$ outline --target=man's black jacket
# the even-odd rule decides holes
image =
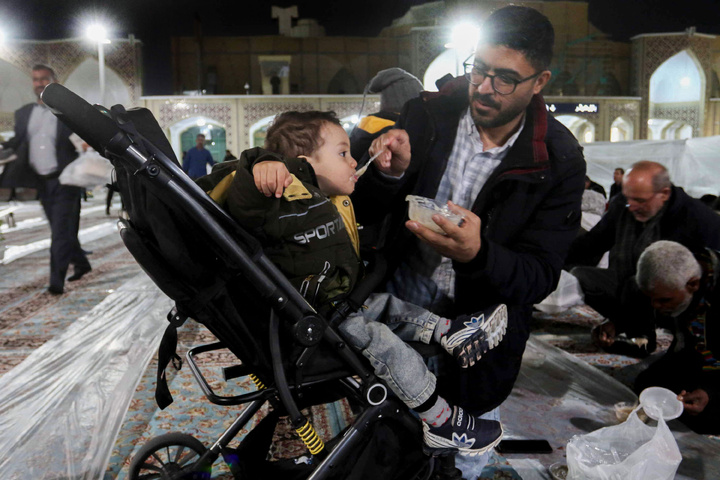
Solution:
[[[521,360],[529,334],[532,304],[539,302],[556,287],[568,248],[579,228],[586,167],[580,146],[570,132],[547,113],[543,97],[536,95],[527,109],[524,128],[500,165],[492,174],[475,200],[472,209],[481,219],[481,249],[476,258],[467,264],[453,263],[456,275],[454,312],[441,312],[457,316],[471,314],[502,302],[509,306],[509,324],[504,340],[471,369],[452,368],[448,375],[440,378],[440,394],[476,413],[485,412],[499,405],[509,395],[519,371]],[[372,168],[360,179],[353,199],[360,224],[380,221],[382,214],[392,211],[394,229],[388,236],[394,242],[387,247],[390,261],[400,262],[414,237],[403,226],[407,210],[405,196],[411,194],[434,198],[453,146],[460,117],[468,107],[468,83],[463,77],[443,85],[440,94],[422,96],[407,103],[396,126],[408,131],[413,159],[400,181],[388,180]]]
[[[5,188],[25,187],[32,188],[38,188],[40,179],[31,167],[29,161],[29,143],[27,135],[29,120],[35,104],[27,104],[16,111],[14,115],[15,127],[14,126],[15,136],[8,141],[3,143],[3,148],[13,148],[19,158],[7,165],[0,179],[0,187]],[[59,173],[79,155],[69,138],[73,131],[58,118],[56,138],[56,151]]]
[[[707,248],[720,250],[720,216],[700,201],[691,197],[680,187],[672,186],[666,209],[659,221],[660,233],[660,240],[674,241],[687,247],[690,251],[697,252]],[[618,225],[625,222],[637,222],[626,207],[625,196],[619,195],[611,200],[608,211],[598,223],[586,234],[574,240],[567,260],[569,264],[584,264],[587,258],[600,258],[606,251],[610,252],[612,266],[613,248],[619,237]]]

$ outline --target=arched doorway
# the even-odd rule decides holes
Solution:
[[[679,135],[687,135],[687,129],[683,125],[690,125],[690,135],[699,133],[702,124],[705,98],[706,77],[692,50],[683,50],[661,64],[652,75],[650,80],[648,133],[650,138],[671,138],[675,138]],[[681,126],[672,126],[677,122],[681,122]]]
[[[276,115],[272,115],[263,118],[258,121],[251,126],[249,130],[249,142],[250,148],[259,147],[263,147],[264,145],[266,134],[268,128],[272,122]]]
[[[459,58],[454,49],[447,49],[435,58],[426,69],[423,79],[423,86],[426,91],[439,91],[435,83],[437,80],[448,74],[455,75],[459,75],[463,73],[462,63],[466,58]]]
[[[559,115],[554,117],[570,130],[580,143],[591,143],[595,141],[595,126],[586,119],[575,115]]]
[[[32,88],[32,82],[30,72],[24,72],[15,66],[3,60],[0,60],[0,100],[0,112],[13,112],[26,104],[34,102],[37,100]]]
[[[99,75],[99,64],[97,60],[93,58],[87,58],[70,74],[64,83],[66,87],[76,93],[87,101],[92,104],[98,103],[108,107],[117,104],[121,104],[127,107],[131,107],[131,93],[128,87],[119,75],[109,67],[105,66],[105,86],[104,101],[100,98]]]
[[[633,125],[631,121],[622,117],[618,117],[612,122],[611,126],[610,141],[613,142],[628,141],[634,139],[634,129]]]
[[[170,138],[171,144],[178,158],[181,162],[184,154],[188,149],[195,146],[196,135],[201,134],[205,135],[205,148],[209,150],[213,158],[216,162],[220,162],[225,158],[226,142],[226,131],[224,125],[212,119],[201,116],[196,116],[179,121],[170,127]]]
[[[650,119],[648,122],[648,137],[652,140],[673,140],[688,139],[693,137],[693,127],[685,122],[675,120],[661,119]]]

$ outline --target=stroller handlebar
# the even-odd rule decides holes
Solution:
[[[105,154],[107,150],[117,155],[122,155],[132,143],[128,136],[120,129],[115,121],[100,110],[101,106],[94,107],[82,98],[60,84],[50,83],[41,94],[42,101],[72,130],[76,133],[93,148],[101,154]]]

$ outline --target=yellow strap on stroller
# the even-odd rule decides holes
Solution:
[[[306,421],[304,425],[296,429],[297,432],[300,437],[309,450],[311,454],[316,455],[324,449],[324,443],[317,434],[313,427],[311,423]]]

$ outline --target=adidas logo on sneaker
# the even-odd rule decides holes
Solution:
[[[481,454],[496,446],[500,442],[503,432],[501,423],[497,421],[481,419],[465,414],[463,408],[455,406],[450,420],[438,427],[432,427],[423,422],[424,438],[425,445],[432,449],[455,449],[464,454],[472,456]]]
[[[463,368],[467,368],[478,362],[485,353],[499,344],[507,329],[507,308],[504,303],[490,308],[476,316],[464,321],[459,319],[455,320],[451,325],[449,330],[442,338],[440,342],[444,349],[456,358],[459,365]]]

